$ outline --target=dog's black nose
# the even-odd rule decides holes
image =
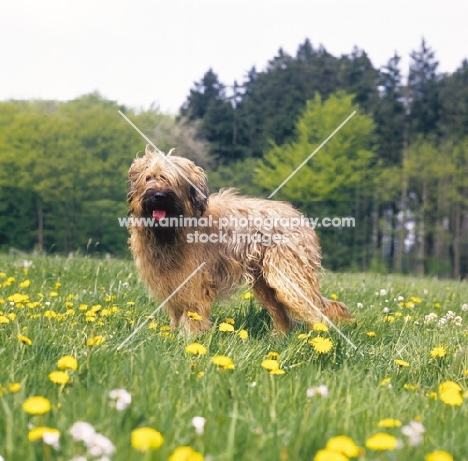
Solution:
[[[167,194],[164,192],[156,192],[154,193],[153,194],[153,199],[157,200],[159,199],[163,199],[167,198]]]

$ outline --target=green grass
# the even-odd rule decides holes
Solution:
[[[149,328],[149,322],[118,352],[118,347],[156,307],[137,278],[132,262],[83,259],[35,258],[29,271],[23,270],[23,260],[2,256],[0,260],[0,311],[10,322],[0,324],[0,452],[6,461],[69,460],[75,455],[84,453],[83,445],[73,442],[68,432],[74,421],[88,421],[117,447],[113,460],[167,460],[176,447],[189,445],[212,461],[263,460],[311,460],[332,436],[348,435],[362,448],[359,460],[423,460],[426,454],[439,449],[448,451],[457,460],[468,460],[467,415],[467,396],[461,406],[451,406],[427,396],[446,380],[455,381],[467,392],[468,364],[467,349],[468,313],[460,308],[468,299],[468,283],[363,274],[324,275],[321,286],[325,295],[335,294],[349,306],[356,319],[354,324],[340,325],[343,331],[358,348],[357,352],[333,330],[320,334],[333,340],[333,348],[329,353],[318,355],[307,340],[298,338],[299,334],[309,332],[304,328],[285,336],[271,335],[269,316],[251,300],[242,299],[242,290],[213,307],[214,329],[195,338],[160,330],[169,320],[163,312],[156,315],[157,328]],[[377,428],[378,421],[385,418],[397,418],[405,425],[419,417],[426,430],[421,445],[411,447],[399,428]],[[142,453],[132,448],[130,436],[133,429],[147,425],[161,432],[165,441],[159,449]],[[61,386],[48,380],[49,373],[57,369],[57,360],[67,353],[75,356],[80,364],[69,385]],[[59,450],[28,440],[28,424],[57,428],[61,433]],[[402,446],[394,451],[379,452],[365,448],[366,439],[378,432],[387,432],[401,440]],[[34,395],[44,396],[52,402],[52,410],[42,416],[30,416],[22,410],[23,401]],[[434,311],[441,317],[451,310],[462,317],[462,326],[424,324],[424,316]],[[132,403],[126,410],[118,411],[110,406],[109,390],[122,387],[132,394]],[[270,375],[260,364],[271,351],[278,352],[284,375]],[[228,317],[235,318],[235,330],[246,329],[250,337],[244,341],[234,332],[220,332],[216,326]],[[220,370],[210,362],[215,355],[228,355],[235,364],[235,370]],[[206,346],[208,353],[201,357],[187,356],[185,346],[194,340]],[[42,303],[34,307],[11,305],[8,298],[16,293],[29,295],[30,301]],[[85,311],[78,308],[81,304],[102,306],[94,322],[86,322]],[[205,435],[197,436],[190,422],[194,416],[206,417]],[[325,384],[330,396],[307,398],[307,389]],[[397,296],[421,298],[412,308],[399,307]],[[439,344],[447,347],[447,356],[438,359],[431,357],[430,351]],[[91,347],[86,346],[86,340],[98,334],[106,338],[103,344]],[[33,340],[30,347],[16,338],[19,333]],[[394,363],[395,358],[410,362],[410,367],[400,367]],[[8,384],[21,382],[21,390],[10,392]],[[118,311],[102,316],[104,309],[117,305]],[[386,306],[395,322],[384,322]],[[62,314],[48,319],[46,310]],[[390,385],[381,386],[382,379],[391,378]],[[29,287],[19,288],[25,280],[31,281]],[[404,388],[405,384],[418,387],[413,390]],[[386,295],[380,296],[380,289],[388,290]],[[310,331],[309,339],[319,334]]]

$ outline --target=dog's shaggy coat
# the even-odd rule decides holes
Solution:
[[[278,222],[267,228],[260,224],[239,228],[231,225],[219,230],[219,218],[245,218],[253,216],[259,218],[299,218],[301,214],[288,203],[238,196],[234,190],[228,188],[209,196],[206,177],[203,170],[188,159],[177,157],[165,157],[148,149],[143,157],[135,159],[129,171],[129,188],[128,199],[131,218],[153,218],[162,224],[164,218],[177,217],[212,217],[213,227],[208,228],[149,226],[130,225],[130,246],[138,271],[154,298],[161,302],[167,298],[205,261],[204,266],[166,303],[165,308],[170,317],[173,329],[183,326],[190,331],[210,329],[210,308],[217,295],[239,285],[243,279],[252,287],[256,298],[272,317],[278,331],[287,332],[293,327],[295,318],[311,325],[321,319],[321,312],[330,319],[350,318],[347,306],[320,296],[319,273],[321,265],[321,254],[318,239],[313,229],[307,226],[284,226]],[[220,232],[227,234],[227,243],[189,243],[190,236],[197,232],[216,234]],[[262,236],[273,234],[286,238],[282,242],[265,245],[261,240]],[[235,237],[239,233],[247,233],[258,238],[241,242]],[[193,319],[189,312],[198,313],[202,320]]]

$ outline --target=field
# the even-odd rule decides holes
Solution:
[[[272,335],[268,315],[257,306],[246,288],[215,305],[212,315],[214,326],[210,332],[194,337],[168,330],[168,318],[162,311],[148,319],[155,306],[138,280],[131,261],[46,258],[23,259],[4,256],[0,258],[0,457],[6,461],[63,460],[168,460],[175,461],[282,460],[452,460],[468,460],[468,354],[468,283],[363,274],[325,274],[322,280],[323,292],[348,304],[357,322],[339,326],[356,347],[357,351],[334,330],[323,325],[309,332],[305,327],[286,336]],[[116,350],[144,320],[146,324],[120,349]],[[73,426],[77,422],[86,422],[94,426]],[[192,449],[175,450],[185,445]]]

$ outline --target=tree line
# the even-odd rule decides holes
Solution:
[[[354,216],[357,227],[317,229],[322,243],[325,266],[334,270],[368,270],[462,277],[468,274],[468,186],[466,177],[468,161],[468,60],[451,74],[440,74],[434,51],[423,40],[418,49],[411,53],[409,69],[402,69],[397,53],[380,70],[374,67],[365,51],[355,48],[349,55],[333,56],[322,46],[316,47],[307,39],[292,56],[280,49],[263,70],[250,69],[243,82],[224,85],[210,68],[190,91],[176,118],[161,113],[155,108],[138,112],[92,93],[68,102],[44,101],[0,101],[0,247],[66,253],[78,250],[123,255],[126,251],[127,230],[118,227],[117,217],[126,215],[126,173],[135,153],[143,150],[145,141],[116,113],[121,110],[164,151],[176,146],[178,154],[188,156],[206,168],[211,191],[231,185],[250,195],[268,196],[355,110],[356,114],[276,194],[274,199],[290,201],[310,217]]]

